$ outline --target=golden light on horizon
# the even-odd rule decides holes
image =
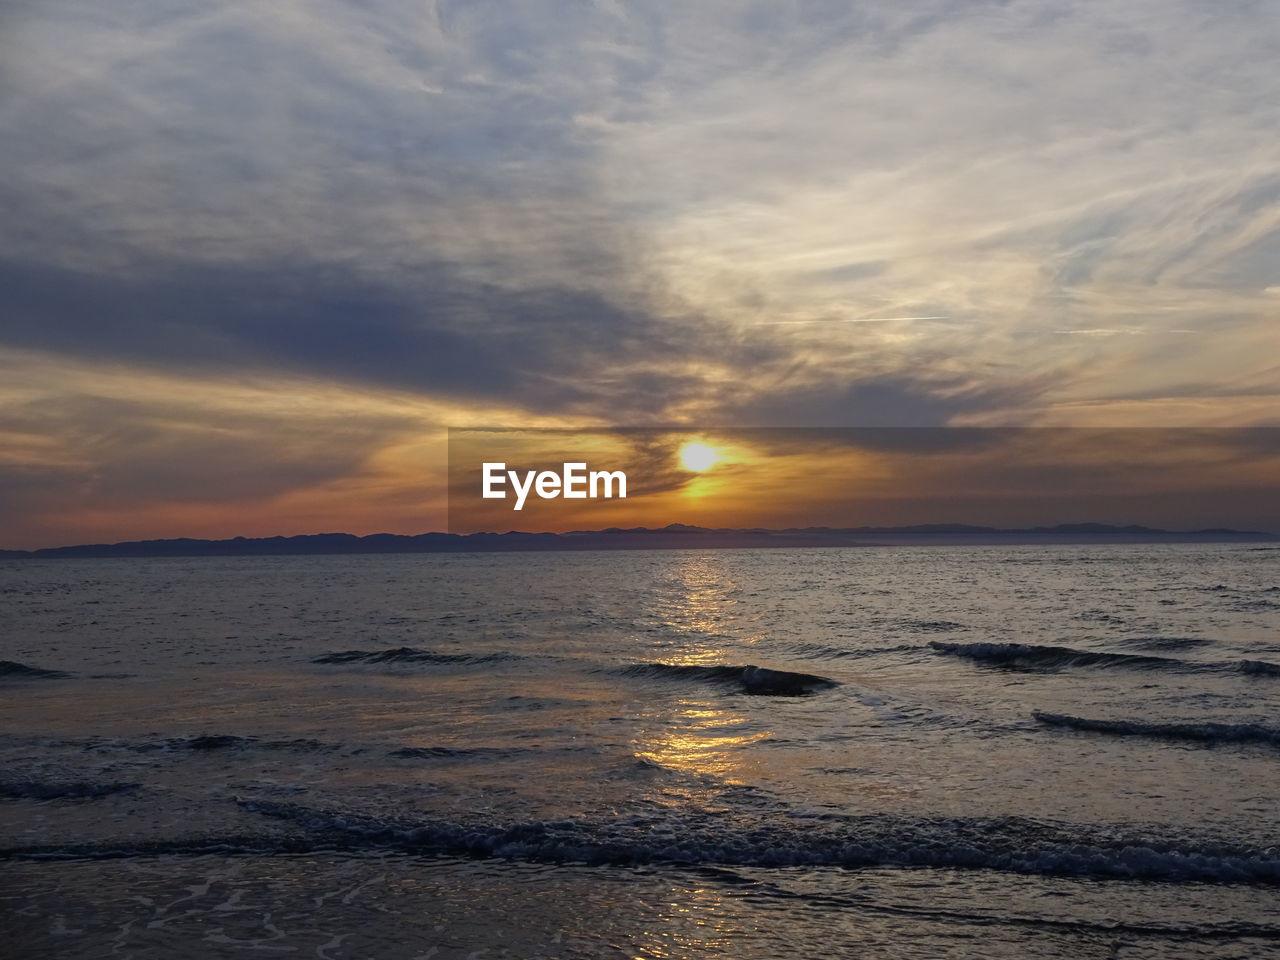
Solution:
[[[688,442],[681,447],[678,454],[681,465],[684,469],[694,472],[702,472],[709,469],[722,459],[720,453],[714,448],[703,443],[695,442]]]

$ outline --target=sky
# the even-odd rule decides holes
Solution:
[[[12,0],[0,9],[0,523],[5,548],[159,537],[430,531],[445,526],[446,429],[490,425],[1243,427],[1280,425],[1280,153],[1280,7],[1271,2],[887,0],[872,2],[614,2],[114,0]]]
[[[448,532],[565,531],[664,526],[673,521],[709,528],[896,527],[959,522],[1007,529],[1093,523],[1175,530],[1227,529],[1280,532],[1280,430],[1273,428],[1130,428],[950,427],[726,428],[450,429]],[[616,480],[607,492],[598,480],[593,497],[589,489],[590,474],[621,470],[628,486],[623,499]],[[574,490],[588,496],[562,497],[566,463],[576,463]],[[543,472],[557,476],[540,494],[529,475]],[[490,464],[490,496],[484,496],[485,464]]]

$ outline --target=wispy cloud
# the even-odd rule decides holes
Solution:
[[[1268,6],[1187,0],[1058,3],[919,0],[852,5],[531,1],[517,6],[471,0],[241,3],[65,0],[14,6],[0,16],[0,198],[1,349],[58,359],[82,369],[117,368],[253,393],[287,382],[324,382],[345,397],[397,395],[460,412],[482,409],[582,422],[853,423],[1122,422],[1259,423],[1275,418],[1257,398],[1280,393],[1274,353],[1280,196],[1273,132],[1280,123],[1280,23]],[[51,428],[65,452],[83,448],[70,413]],[[136,422],[138,408],[103,406],[98,429]],[[147,457],[147,442],[122,440],[100,462]],[[79,397],[94,379],[87,373],[51,393]],[[1223,397],[1205,384],[1243,384],[1248,397]]]

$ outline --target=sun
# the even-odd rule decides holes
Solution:
[[[695,472],[701,472],[707,470],[721,460],[720,454],[713,448],[705,444],[696,442],[688,442],[681,447],[678,454],[682,467],[687,470]]]

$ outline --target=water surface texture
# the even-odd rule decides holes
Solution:
[[[620,957],[1280,957],[1280,549],[1243,545],[900,548],[0,562],[0,905],[7,956],[24,957]]]

